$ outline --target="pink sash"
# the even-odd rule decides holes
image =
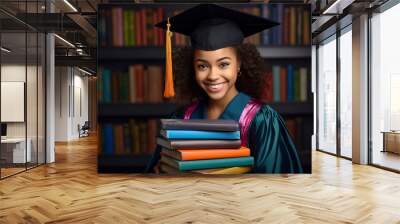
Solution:
[[[240,117],[239,121],[241,137],[241,145],[247,147],[247,143],[248,139],[247,138],[250,125],[254,118],[257,113],[261,107],[263,103],[259,101],[254,99],[251,99],[247,104],[243,110]],[[190,119],[192,114],[196,109],[198,107],[199,103],[200,102],[196,101],[187,107],[184,115],[184,119]]]

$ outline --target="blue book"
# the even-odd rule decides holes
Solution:
[[[276,45],[276,40],[275,36],[276,31],[276,27],[272,27],[274,28],[269,29],[270,35],[271,33],[270,40],[271,45]],[[271,5],[270,9],[271,15],[271,20],[275,21],[276,17],[276,9],[275,5]]]
[[[283,11],[283,6],[284,5],[281,4],[277,5],[277,8],[278,20],[275,21],[277,21],[281,24],[277,29],[278,33],[277,44],[279,45],[283,45],[283,34],[282,36],[283,30],[283,23],[284,25],[283,16],[284,12]]]
[[[161,130],[160,133],[164,138],[169,139],[234,139],[232,140],[240,139],[240,131],[228,132],[205,131],[192,130]]]
[[[273,67],[272,65],[273,85],[273,101],[278,102],[280,101],[280,66],[274,65]]]
[[[270,8],[269,10],[270,5],[268,4],[262,4],[262,17],[269,19],[270,19]],[[266,30],[262,32],[263,39],[262,44],[264,45],[268,45],[270,44],[269,35],[270,32],[267,30]]]
[[[294,101],[294,74],[293,67],[292,65],[288,65],[287,70],[288,68],[287,85],[287,101],[290,101],[288,102]]]
[[[113,128],[112,124],[104,124],[102,129],[103,133],[103,150],[102,150],[104,154],[113,154],[113,149],[114,145],[113,138]]]
[[[249,166],[253,166],[254,162],[254,158],[250,156],[251,157],[242,157],[230,158],[218,159],[200,160],[184,161],[176,160],[170,157],[165,156],[163,155],[161,159],[161,162],[178,169],[178,170],[182,171],[193,170],[203,169],[222,168],[226,167]]]
[[[102,76],[103,80],[102,79],[103,87],[103,102],[106,103],[111,103],[112,101],[111,84],[111,71],[108,69],[104,69],[103,72]]]

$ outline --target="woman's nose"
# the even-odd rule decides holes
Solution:
[[[212,68],[208,71],[210,71],[207,77],[207,79],[211,81],[216,80],[217,80],[219,76],[218,71],[215,67],[210,67]]]

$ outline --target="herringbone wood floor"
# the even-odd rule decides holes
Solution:
[[[85,139],[67,144],[57,144],[56,153],[56,163],[40,167],[7,179],[0,181],[0,223],[400,223],[400,175],[368,166],[353,165],[351,162],[318,152],[313,152],[313,174],[288,176],[272,175],[220,176],[189,176],[185,177],[101,174],[96,173],[96,142],[94,138]]]

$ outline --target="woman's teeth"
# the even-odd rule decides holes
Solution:
[[[223,83],[213,84],[208,84],[206,85],[208,90],[212,92],[217,92],[221,90],[222,90],[223,86],[225,83],[224,81]]]

